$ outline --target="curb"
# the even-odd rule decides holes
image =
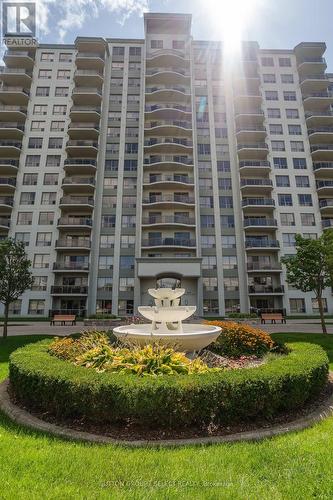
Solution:
[[[27,411],[19,407],[11,402],[8,391],[9,384],[9,380],[7,379],[0,384],[0,410],[13,421],[18,424],[34,430],[45,432],[65,439],[88,442],[98,444],[111,444],[134,448],[147,447],[178,447],[182,446],[205,445],[246,441],[257,441],[295,431],[299,431],[311,426],[329,416],[333,414],[333,393],[324,403],[304,417],[301,417],[287,424],[278,424],[274,425],[268,429],[260,429],[251,431],[247,431],[221,436],[217,436],[179,439],[157,440],[135,440],[131,441],[119,440],[110,437],[72,429],[47,422],[34,416]],[[329,372],[332,377],[333,373]]]

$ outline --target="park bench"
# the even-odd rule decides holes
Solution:
[[[54,326],[57,322],[64,326],[66,323],[67,322],[71,323],[72,325],[76,325],[76,316],[74,315],[54,315],[49,324]]]
[[[286,323],[286,320],[282,313],[262,313],[261,316],[261,324],[265,324],[267,319],[272,321],[270,322],[275,324],[277,320],[280,321],[282,322],[280,323]]]

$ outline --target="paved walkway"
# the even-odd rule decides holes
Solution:
[[[25,335],[41,335],[64,336],[82,331],[85,329],[83,323],[78,322],[76,326],[50,326],[48,322],[18,322],[9,324],[8,333],[10,336]],[[257,326],[271,333],[279,332],[288,333],[292,332],[309,333],[321,333],[321,329],[320,320],[312,319],[302,319],[298,320],[287,320],[286,324],[272,324],[261,325],[260,322],[250,322],[253,326]],[[327,324],[328,333],[333,334],[333,320],[328,320],[328,326]],[[0,336],[2,333],[2,329],[0,326]]]

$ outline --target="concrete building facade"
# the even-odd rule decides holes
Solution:
[[[74,45],[42,45],[25,49],[12,43],[5,54],[0,76],[0,238],[11,237],[24,242],[33,267],[34,287],[10,308],[13,315],[46,315],[56,312],[134,314],[140,304],[149,305],[148,287],[180,284],[187,289],[182,304],[198,305],[198,313],[210,316],[252,309],[284,309],[289,313],[317,313],[318,306],[312,296],[288,287],[280,260],[281,256],[294,254],[296,233],[316,239],[324,230],[333,226],[333,80],[325,71],[324,43],[301,43],[292,50],[262,50],[256,42],[243,42],[240,53],[227,58],[220,42],[195,41],[191,35],[191,16],[178,14],[146,14],[144,39],[77,38]],[[333,314],[332,291],[325,290],[325,308]]]

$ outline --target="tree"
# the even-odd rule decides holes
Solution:
[[[286,265],[287,277],[287,283],[304,292],[314,292],[318,305],[323,333],[327,333],[324,315],[322,296],[324,289],[332,285],[333,281],[333,231],[327,230],[319,239],[305,239],[300,235],[296,235],[296,255],[285,257],[281,259],[282,263]]]
[[[11,303],[18,299],[19,296],[27,290],[31,288],[33,280],[31,270],[30,272],[31,263],[26,255],[23,243],[10,239],[6,239],[0,243],[0,300],[4,305],[4,315],[3,338],[7,337],[9,306]]]

